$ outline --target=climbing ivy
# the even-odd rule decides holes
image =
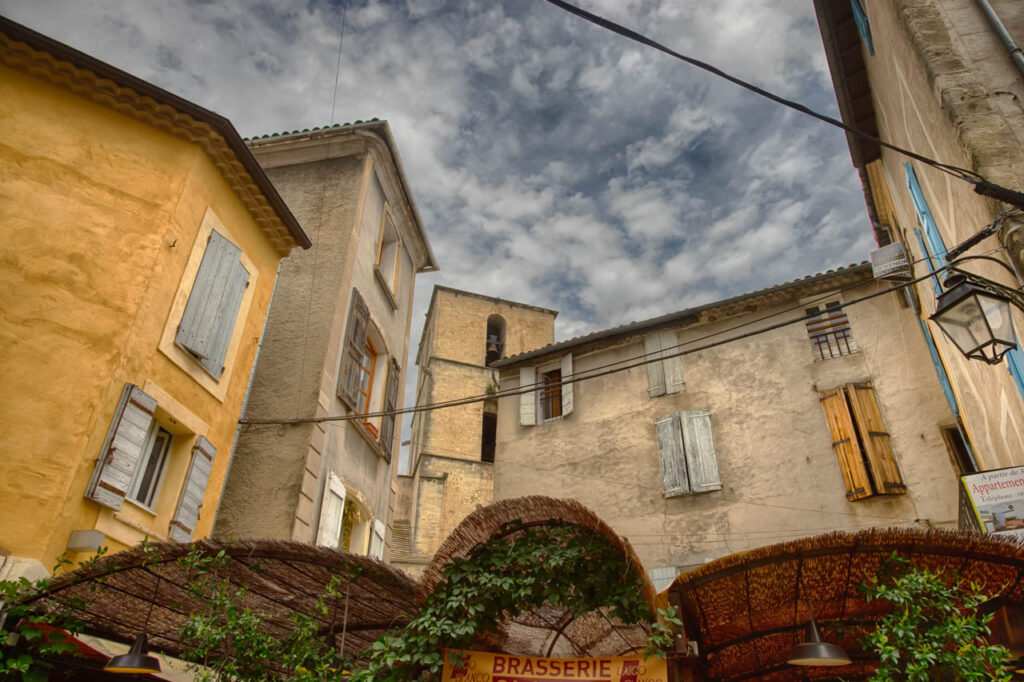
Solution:
[[[505,538],[481,544],[464,557],[453,560],[444,568],[442,581],[436,586],[419,615],[400,631],[384,636],[370,647],[360,669],[352,674],[352,682],[396,682],[414,679],[438,680],[443,666],[443,648],[468,648],[481,634],[498,632],[499,623],[535,606],[547,603],[566,608],[577,618],[605,606],[609,617],[627,624],[651,623],[651,611],[643,596],[643,584],[637,567],[631,563],[601,535],[559,522],[528,528],[517,522],[505,526]],[[665,625],[654,629],[652,653],[661,653],[672,644],[671,631]],[[674,623],[674,612],[664,613]]]

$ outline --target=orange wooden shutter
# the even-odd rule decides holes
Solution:
[[[871,382],[847,384],[845,387],[871,470],[872,477],[877,491],[882,494],[905,494],[906,487],[902,480],[891,445],[890,434],[886,431]]]
[[[820,393],[820,400],[826,415],[828,425],[832,436],[833,448],[838,460],[847,492],[846,496],[851,501],[863,499],[873,494],[868,473],[857,440],[857,435],[842,387]]]

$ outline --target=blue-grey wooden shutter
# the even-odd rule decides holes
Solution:
[[[396,409],[400,384],[399,380],[401,370],[396,359],[392,357],[389,365],[384,406],[384,412],[394,412]],[[394,430],[397,415],[387,413],[382,419],[380,434],[380,444],[387,455],[386,459],[390,463],[392,454]]]
[[[218,378],[223,373],[223,364],[245,288],[248,284],[248,272],[240,261],[241,250],[215,230],[212,230],[175,338],[176,343],[197,357],[203,366]]]
[[[561,389],[562,415],[564,417],[572,413],[574,409],[574,383],[571,383],[573,376],[573,359],[570,353],[561,359],[560,367],[561,375],[561,381],[570,383],[562,383]]]
[[[192,452],[191,460],[175,513],[170,524],[169,537],[178,542],[191,542],[197,524],[214,458],[217,449],[203,436],[199,436]]]
[[[358,403],[358,394],[361,376],[361,361],[366,345],[369,328],[369,310],[358,290],[353,289],[349,316],[346,327],[346,343],[343,351],[338,390],[338,396],[350,409],[354,409]]]
[[[680,413],[675,412],[660,418],[656,421],[657,433],[665,497],[672,497],[687,494],[691,492],[683,446],[683,436],[680,419]]]
[[[156,400],[129,382],[124,389],[99,455],[96,467],[86,491],[86,497],[114,510],[120,510],[122,506],[144,448],[157,404]]]
[[[713,441],[709,410],[684,410],[679,413],[682,430],[683,442],[690,487],[694,493],[718,490],[722,487],[719,475],[716,452]]]
[[[851,7],[856,25],[870,56],[874,56],[875,52],[868,17],[860,0],[850,0]]]
[[[536,391],[531,391],[520,394],[520,424],[524,426],[531,426],[536,424]],[[536,368],[532,367],[524,367],[520,369],[520,380],[519,385],[521,390],[527,387],[535,387],[536,381]]]
[[[907,161],[905,168],[906,182],[914,204],[916,213],[928,245],[924,255],[929,258],[929,268],[933,273],[943,266],[947,251],[940,232],[928,205],[911,163]],[[936,277],[935,279],[936,295],[941,294],[941,288]]]

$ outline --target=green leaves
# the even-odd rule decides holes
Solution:
[[[642,582],[635,568],[628,564],[621,552],[600,535],[569,524],[555,522],[527,529],[515,521],[504,526],[505,536],[476,547],[468,555],[449,564],[422,611],[401,631],[383,638],[370,647],[363,668],[352,675],[353,682],[395,682],[413,679],[438,680],[443,665],[442,648],[465,649],[484,633],[497,633],[500,622],[525,610],[546,603],[567,608],[577,617],[605,607],[609,616],[630,624],[649,621],[649,609],[643,597]],[[680,624],[673,609],[662,612],[662,621],[653,625],[648,650],[651,654],[661,654],[673,644],[674,636],[668,624]]]
[[[893,553],[876,576],[872,576],[860,587],[868,601],[884,600],[893,605],[892,611],[880,620],[876,628],[865,635],[862,642],[877,653],[880,664],[871,682],[950,680],[1010,680],[1010,675],[1003,667],[1008,655],[1005,647],[987,644],[989,615],[978,615],[977,608],[989,599],[977,582],[967,585],[940,572],[912,568],[908,560]]]

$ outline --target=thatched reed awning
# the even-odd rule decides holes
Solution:
[[[477,510],[465,518],[440,547],[422,576],[419,586],[420,597],[425,599],[443,579],[444,567],[454,559],[464,556],[479,544],[514,536],[527,528],[562,522],[601,536],[614,548],[621,552],[628,565],[635,567],[637,577],[642,581],[644,598],[651,609],[651,620],[655,617],[654,601],[655,591],[636,553],[627,540],[621,537],[593,512],[575,500],[556,499],[542,496],[530,496],[503,500]],[[478,647],[512,654],[555,657],[599,657],[624,655],[645,648],[648,632],[646,626],[624,624],[608,617],[602,609],[575,619],[567,609],[546,605],[525,611],[514,619],[503,623],[498,637],[482,640]]]
[[[73,603],[89,634],[121,642],[131,642],[138,633],[147,631],[152,649],[177,657],[183,650],[177,635],[188,613],[201,612],[205,605],[186,591],[190,576],[179,560],[197,547],[212,556],[223,550],[228,558],[225,570],[217,572],[239,587],[245,587],[244,606],[266,614],[269,628],[283,632],[292,628],[292,615],[296,612],[314,614],[316,601],[334,575],[343,578],[337,589],[339,597],[327,599],[328,616],[320,618],[324,637],[333,637],[337,647],[347,655],[359,653],[388,631],[405,625],[421,608],[415,581],[403,572],[366,557],[293,542],[265,541],[237,541],[229,543],[206,540],[191,544],[164,543],[141,546],[101,559],[87,567],[61,576],[52,583],[46,594],[37,601],[44,606]]]
[[[863,650],[858,641],[863,626],[874,623],[889,610],[882,602],[865,602],[858,585],[878,571],[882,561],[896,552],[910,559],[912,566],[942,571],[953,578],[984,583],[986,592],[997,596],[1005,603],[1024,603],[1024,548],[1015,541],[957,532],[880,529],[851,534],[837,533],[799,540],[726,557],[677,578],[669,589],[670,602],[681,605],[688,637],[697,641],[709,679],[727,681],[756,680],[777,681],[839,679],[862,679],[870,675],[874,665],[872,653]],[[825,632],[825,638],[843,647],[855,663],[839,668],[796,668],[785,663],[790,648],[802,639],[810,608]]]

